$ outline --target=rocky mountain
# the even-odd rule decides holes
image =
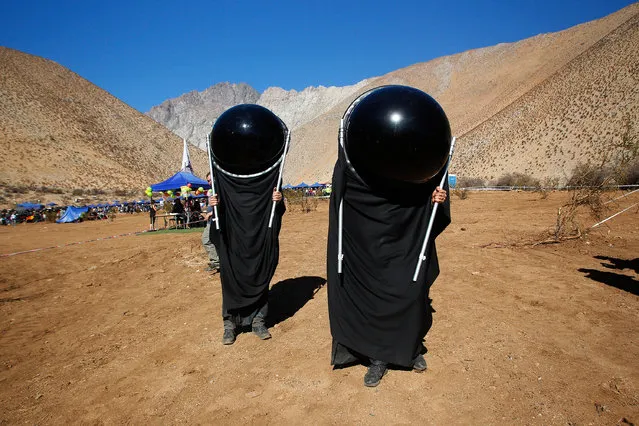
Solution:
[[[636,65],[639,56],[634,32],[639,5],[634,4],[606,17],[555,33],[539,35],[522,41],[473,50],[417,64],[346,87],[312,87],[299,92],[269,87],[256,102],[269,108],[281,117],[293,131],[291,148],[285,172],[285,182],[329,180],[337,151],[337,131],[340,119],[350,103],[361,93],[383,84],[403,84],[416,87],[429,93],[442,104],[458,137],[458,146],[452,167],[461,176],[494,179],[506,173],[524,170],[534,177],[565,179],[574,164],[580,161],[600,159],[593,152],[606,153],[627,127],[626,123],[636,123],[636,107],[639,103],[636,94]],[[571,105],[578,98],[582,114],[593,117],[589,123],[565,116],[559,105]],[[219,114],[212,110],[203,112],[208,117],[197,140],[205,141],[204,135]],[[189,124],[174,125],[176,118],[164,119],[159,121],[181,136]],[[536,126],[545,117],[548,121],[547,127]],[[608,101],[600,102],[601,96]]]
[[[244,83],[239,84],[219,83],[201,92],[193,91],[176,98],[165,101],[161,105],[152,107],[147,115],[165,126],[177,135],[186,139],[189,143],[206,150],[206,139],[216,119],[228,108],[243,103],[252,103],[264,106],[279,116],[291,130],[327,112],[345,98],[366,85],[366,80],[355,85],[343,87],[311,87],[299,92],[295,90],[287,91],[277,87],[270,87],[261,95],[250,86]]]
[[[224,82],[217,84],[201,92],[193,91],[176,98],[167,100],[157,106],[152,107],[147,115],[165,126],[178,136],[186,139],[189,143],[206,150],[206,138],[215,119],[227,109],[235,105],[246,103],[256,103],[261,95],[254,89],[245,83],[233,84]]]
[[[293,133],[291,150],[286,162],[285,181],[292,183],[330,179],[337,152],[337,131],[340,119],[352,100],[363,91],[385,84],[404,84],[421,89],[435,97],[447,113],[454,133],[459,139],[451,170],[463,177],[497,178],[507,173],[522,171],[522,165],[537,164],[536,168],[528,167],[528,172],[535,177],[564,179],[569,174],[571,151],[555,149],[551,142],[571,132],[582,134],[581,122],[562,120],[563,125],[553,128],[554,139],[527,132],[544,131],[532,125],[540,119],[539,115],[528,114],[524,101],[537,92],[541,96],[540,87],[564,76],[573,61],[588,56],[600,58],[591,62],[592,69],[582,69],[582,75],[572,73],[573,80],[565,78],[556,86],[563,86],[561,94],[564,99],[594,98],[587,103],[592,108],[605,108],[598,114],[600,127],[620,133],[626,125],[613,117],[634,117],[639,100],[636,94],[637,62],[639,58],[639,49],[629,49],[624,46],[638,46],[632,31],[620,31],[625,25],[635,29],[639,5],[635,3],[609,16],[556,33],[539,35],[522,41],[473,50],[400,69],[378,78],[370,79],[368,84],[326,113],[300,127]],[[506,127],[493,126],[482,133],[491,146],[482,152],[475,143],[472,131],[505,111],[518,101],[523,108],[517,116],[511,117],[511,125],[517,124],[517,129],[527,129],[511,136],[506,134]],[[607,83],[617,72],[614,66],[607,66],[605,54],[626,59],[625,68],[634,72],[634,78],[624,71],[625,78],[618,80],[615,92],[625,93],[623,103],[597,103],[597,96],[608,96],[609,90]],[[584,138],[580,150],[592,143],[591,151],[605,149],[613,142],[609,138],[602,147],[602,138]],[[506,156],[504,145],[517,146],[534,139],[540,145],[517,151],[517,156]],[[589,73],[608,77],[597,80],[589,88],[579,81]],[[546,109],[537,109],[540,114],[551,112],[550,105],[558,99],[537,97]],[[587,131],[599,134],[598,126],[590,126]],[[553,92],[546,90],[542,96],[550,96]],[[563,120],[559,114],[552,119]],[[486,161],[487,157],[500,160]]]
[[[203,175],[208,167],[206,153],[200,149],[215,118],[229,107],[241,103],[259,103],[279,114],[292,131],[292,143],[285,170],[285,183],[329,180],[337,152],[337,132],[343,112],[359,94],[383,84],[404,84],[420,88],[435,97],[446,111],[459,142],[451,169],[460,176],[494,179],[508,172],[521,171],[536,177],[565,179],[577,162],[614,162],[621,154],[620,143],[638,137],[639,111],[639,2],[608,16],[555,33],[539,35],[522,41],[473,50],[420,63],[344,87],[312,87],[299,91],[270,88],[261,94],[245,84],[220,83],[202,92],[195,91],[167,101],[143,115],[78,75],[52,61],[0,46],[0,199],[0,206],[27,199],[57,202],[73,192],[140,191],[150,183],[170,176],[180,165],[183,136],[193,144],[191,155],[196,173]]]

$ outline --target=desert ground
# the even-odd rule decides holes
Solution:
[[[566,202],[568,194],[556,192],[543,199],[538,193],[484,193],[452,199],[453,222],[437,241],[442,273],[431,290],[435,323],[426,338],[428,370],[422,374],[392,369],[375,389],[363,387],[364,366],[335,370],[330,365],[331,339],[327,311],[326,267],[327,203],[321,202],[316,211],[305,213],[291,208],[283,220],[280,263],[271,287],[271,340],[261,341],[251,333],[240,334],[234,346],[222,346],[221,293],[219,277],[204,271],[206,260],[198,232],[121,235],[147,229],[148,215],[119,216],[114,222],[86,222],[78,224],[30,224],[0,228],[0,255],[53,246],[58,247],[0,258],[0,424],[173,424],[177,423],[232,424],[541,424],[546,425],[631,424],[639,422],[639,211],[635,207],[587,233],[583,238],[556,244],[533,245],[554,223],[558,207]],[[611,214],[639,201],[639,192],[606,205]],[[593,225],[597,220],[584,213],[578,218],[583,225]]]

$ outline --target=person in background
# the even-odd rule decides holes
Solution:
[[[150,205],[149,212],[150,218],[149,231],[155,231],[155,222],[157,210],[157,207],[153,199],[150,200]]]
[[[201,238],[203,247],[208,255],[209,262],[206,271],[215,273],[219,272],[220,268],[219,257],[215,246],[211,238],[211,229],[214,219],[212,206],[208,205],[204,214],[204,220],[207,222]],[[209,186],[211,183],[210,171],[206,176]]]
[[[178,226],[184,223],[185,222],[185,218],[184,216],[185,212],[184,207],[179,197],[174,200],[174,201],[171,213],[173,213],[177,214],[176,219],[176,223]]]

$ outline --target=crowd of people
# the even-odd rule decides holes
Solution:
[[[48,212],[43,209],[39,210],[33,209],[3,209],[0,213],[0,225],[4,225],[6,226],[19,224],[20,223],[33,223],[46,221],[46,213]],[[52,211],[52,209],[48,209],[48,211]]]

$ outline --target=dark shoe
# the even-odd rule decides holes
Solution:
[[[426,371],[427,367],[427,365],[423,355],[420,354],[414,359],[413,364],[413,370],[420,373]]]
[[[262,323],[254,323],[252,326],[252,330],[254,334],[255,334],[262,340],[266,340],[271,338],[272,337],[266,326]]]
[[[234,329],[224,329],[224,332],[222,340],[223,345],[230,345],[234,343],[236,339],[236,334]]]
[[[370,387],[376,387],[380,382],[382,378],[386,373],[387,369],[387,365],[384,363],[372,363],[368,368],[368,370],[364,377],[364,382],[365,386]]]
[[[209,266],[204,270],[208,272],[218,273],[220,269],[220,267],[216,265],[209,264]]]

